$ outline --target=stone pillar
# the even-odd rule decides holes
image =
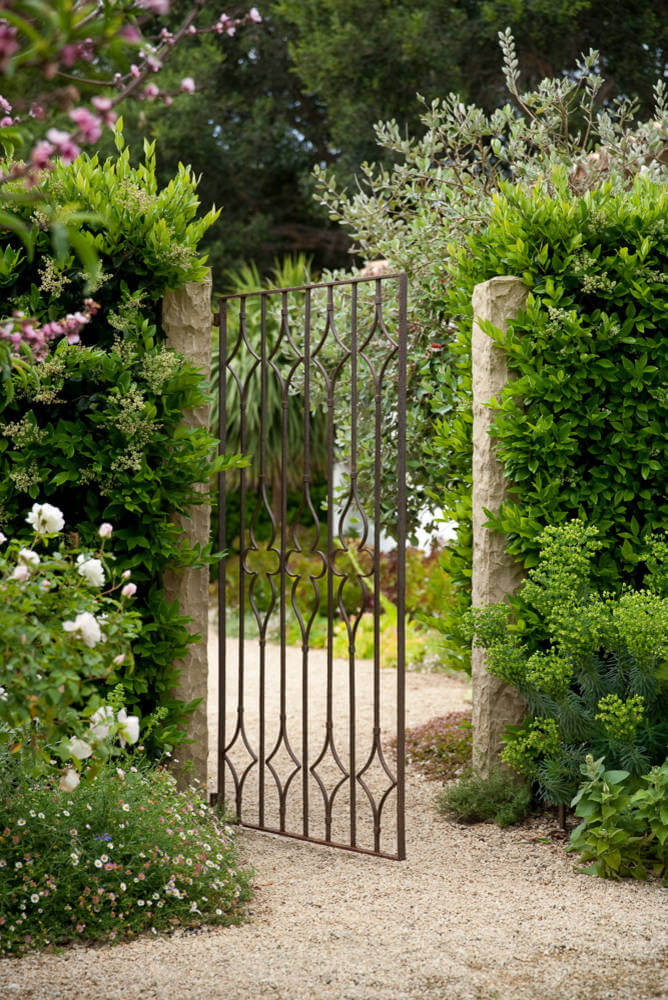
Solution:
[[[201,636],[201,642],[189,646],[187,655],[175,665],[182,670],[175,696],[187,702],[200,698],[199,705],[187,720],[187,738],[192,741],[180,746],[176,755],[179,762],[192,762],[192,770],[186,771],[185,780],[197,778],[205,790],[207,786],[208,730],[207,721],[207,700],[208,672],[207,649],[209,586],[209,572],[206,566],[198,569],[188,568],[167,571],[162,579],[166,598],[170,603],[177,599],[181,614],[193,620],[188,626],[190,632]],[[203,282],[190,282],[173,292],[167,292],[163,301],[162,325],[166,334],[168,347],[182,354],[205,374],[206,379],[210,378],[212,317],[211,308],[211,273]],[[175,519],[192,544],[198,543],[203,547],[208,543],[210,535],[210,505],[193,505],[188,518],[175,515]],[[183,420],[186,425],[209,427],[209,405],[184,412]],[[209,487],[203,484],[199,489],[203,491]]]
[[[502,276],[493,278],[475,287],[473,297],[472,364],[473,398],[473,539],[472,604],[476,607],[498,602],[515,592],[523,577],[523,569],[505,551],[506,536],[483,527],[487,519],[483,509],[496,513],[509,495],[502,464],[496,458],[493,439],[488,434],[495,413],[486,405],[494,397],[498,398],[509,377],[505,354],[479,326],[478,319],[490,321],[495,327],[505,330],[507,319],[514,317],[526,301],[527,289],[518,278]],[[484,774],[497,762],[504,727],[522,722],[526,712],[525,703],[517,691],[485,671],[485,651],[474,646],[472,653],[473,723],[473,766]]]

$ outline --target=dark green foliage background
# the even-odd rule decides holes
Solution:
[[[190,163],[202,179],[202,202],[224,206],[226,225],[212,228],[205,239],[218,288],[224,289],[224,269],[252,258],[265,274],[278,254],[302,250],[314,255],[314,268],[347,266],[349,239],[314,200],[312,171],[315,165],[334,167],[338,180],[354,193],[363,161],[391,161],[393,156],[377,146],[373,124],[395,118],[402,134],[421,134],[419,92],[429,101],[455,92],[488,111],[507,101],[496,34],[510,26],[516,39],[524,86],[534,87],[544,76],[558,76],[591,47],[601,50],[600,69],[607,82],[600,103],[624,96],[638,97],[642,116],[653,107],[651,92],[654,81],[664,73],[668,44],[665,2],[611,4],[602,0],[396,0],[276,0],[258,5],[264,22],[244,27],[233,37],[205,34],[176,49],[157,83],[176,92],[183,77],[192,75],[199,89],[168,107],[157,101],[122,108],[133,143],[145,136],[158,139],[161,182],[172,176],[180,161]],[[155,20],[174,29],[189,6],[188,0],[173,0],[170,17]],[[207,0],[200,23],[212,23],[221,15],[220,3]]]

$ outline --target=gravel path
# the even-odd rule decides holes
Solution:
[[[491,825],[464,828],[443,819],[432,808],[436,786],[409,771],[407,794],[407,862],[397,863],[247,831],[239,836],[242,859],[256,870],[255,895],[248,924],[238,927],[144,939],[112,948],[74,947],[59,955],[38,955],[0,962],[0,999],[51,1000],[251,1000],[256,997],[277,1000],[495,1000],[645,1000],[668,997],[668,892],[655,883],[615,884],[575,873],[573,857],[565,853],[553,823],[538,819],[521,828],[503,831]],[[465,705],[466,686],[458,679],[432,675],[409,674],[407,698],[409,725]],[[389,691],[392,679],[388,670],[382,678]],[[384,719],[389,732],[391,713]]]

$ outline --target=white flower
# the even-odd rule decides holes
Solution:
[[[133,583],[128,583],[122,588],[121,593],[123,597],[131,597],[135,595],[137,591],[137,586]]]
[[[104,539],[112,537],[113,527],[109,522],[105,522],[100,525],[98,532],[99,536]]]
[[[32,508],[31,513],[27,516],[26,520],[33,528],[36,533],[41,534],[54,534],[60,532],[64,526],[65,521],[62,512],[56,507],[46,503],[40,505],[36,503]]]
[[[93,558],[88,558],[81,554],[77,557],[78,568],[78,572],[86,581],[89,585],[101,587],[105,581],[104,569],[100,560]]]
[[[29,567],[36,567],[40,562],[40,558],[38,554],[30,549],[24,548],[19,551],[18,555],[19,563],[20,563]]]
[[[78,773],[75,769],[70,767],[65,772],[61,778],[59,784],[60,791],[71,792],[80,784],[80,778]]]
[[[8,699],[8,694],[4,686],[0,686],[0,700],[3,701],[7,701]]]
[[[131,575],[131,571],[129,570],[125,570],[122,574],[122,578],[125,579],[129,579]]]
[[[63,623],[64,630],[70,632],[78,632],[87,646],[93,648],[101,639],[102,635],[99,624],[93,615],[89,612],[84,612],[77,615],[74,621],[67,621]]]
[[[125,659],[125,654],[119,654],[113,659],[113,663],[118,666],[122,665]]]
[[[7,538],[1,530],[0,532],[0,544],[3,544],[7,539]]]
[[[139,737],[139,719],[135,716],[127,716],[125,709],[121,709],[118,713],[117,718],[121,745],[125,746],[126,742],[132,744],[136,743]]]
[[[91,745],[87,742],[81,739],[75,737],[70,740],[68,747],[71,756],[79,760],[85,759],[91,756],[93,752]]]
[[[21,582],[25,581],[30,575],[30,570],[28,566],[24,564],[19,564],[14,570],[11,577]]]
[[[109,736],[110,727],[114,720],[114,713],[112,708],[108,706],[103,706],[97,710],[90,718],[91,728],[91,736],[96,740],[100,741],[105,739]]]

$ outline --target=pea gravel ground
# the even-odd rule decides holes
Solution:
[[[88,948],[77,946],[56,955],[36,955],[0,962],[0,1000],[251,1000],[256,997],[274,1000],[536,1000],[645,1000],[668,997],[668,892],[655,882],[614,884],[576,873],[574,857],[565,853],[558,828],[550,820],[534,819],[521,827],[503,831],[489,824],[466,828],[442,819],[432,807],[437,787],[409,769],[407,795],[408,861],[397,863],[246,831],[238,838],[243,861],[255,869],[255,897],[243,926],[146,938],[116,947]],[[466,705],[466,687],[458,678],[410,673],[406,688],[409,725]],[[383,671],[384,689],[389,696],[393,679],[390,671]],[[299,670],[297,657],[288,670]]]

